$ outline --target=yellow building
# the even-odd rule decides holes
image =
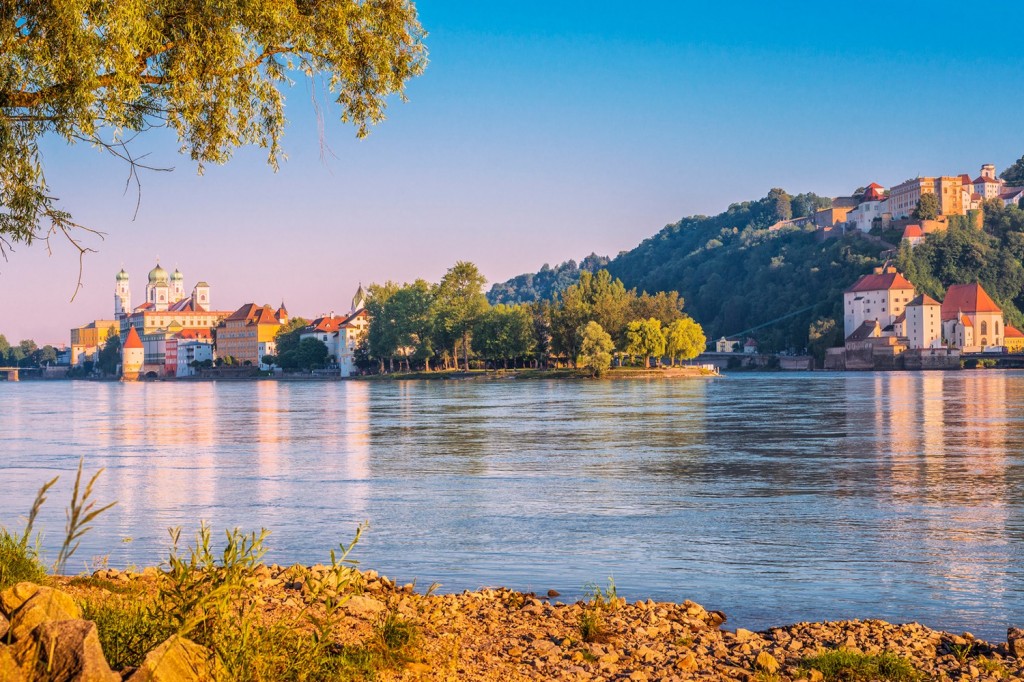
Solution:
[[[90,358],[102,347],[110,336],[116,335],[119,331],[119,322],[115,320],[95,320],[84,326],[70,329],[71,365],[76,365]]]
[[[257,366],[261,360],[261,354],[272,354],[274,338],[283,324],[287,323],[288,315],[283,305],[275,311],[268,305],[261,306],[251,303],[243,306],[223,320],[216,329],[216,351],[219,358],[233,357],[237,363],[243,364],[247,362]]]
[[[909,218],[917,207],[923,194],[936,194],[940,207],[939,212],[943,215],[966,215],[964,201],[964,182],[962,176],[943,176],[941,177],[922,177],[908,180],[891,188],[888,200],[888,210],[894,218]]]
[[[1004,346],[1008,353],[1017,353],[1024,352],[1024,333],[1007,324],[1004,329]]]

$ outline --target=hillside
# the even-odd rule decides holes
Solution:
[[[811,323],[820,318],[841,319],[841,293],[854,279],[878,264],[879,245],[864,238],[819,242],[813,229],[789,227],[774,231],[767,229],[781,219],[805,214],[828,201],[810,194],[791,197],[777,189],[761,200],[734,204],[717,216],[692,216],[668,226],[630,251],[620,253],[606,267],[628,287],[651,292],[677,289],[685,300],[686,311],[703,325],[709,339],[732,335],[806,308],[810,308],[757,331],[756,336],[766,350],[805,349]],[[506,301],[527,300],[515,298],[515,281],[529,281],[531,275],[524,275],[493,287]]]
[[[622,252],[605,267],[628,287],[650,292],[678,290],[685,301],[686,311],[704,326],[709,340],[740,334],[770,322],[752,333],[764,351],[798,350],[841,343],[842,292],[860,276],[880,263],[880,241],[857,233],[838,239],[819,240],[813,228],[784,227],[775,231],[768,228],[791,214],[799,217],[825,202],[813,194],[790,197],[778,189],[762,199],[733,205],[717,216],[692,216],[668,226],[630,251]],[[985,205],[983,231],[968,226],[967,219],[952,217],[948,231],[931,235],[913,251],[904,243],[895,262],[919,290],[941,300],[949,284],[979,281],[1004,310],[1008,324],[1024,325],[1024,210],[994,201]],[[518,277],[493,287],[492,296],[499,291],[502,301],[536,300],[522,295],[518,284],[542,277],[540,273]],[[573,261],[548,271],[560,273],[562,289],[570,283]],[[812,322],[816,327],[815,341],[809,339]]]

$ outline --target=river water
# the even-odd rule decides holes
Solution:
[[[910,621],[1001,640],[1008,624],[1024,625],[1024,374],[989,370],[941,373],[743,374],[713,380],[568,382],[563,381],[111,384],[78,382],[0,382],[0,524],[18,529],[41,482],[62,474],[40,518],[50,559],[59,543],[74,470],[81,456],[88,471],[105,468],[97,484],[98,500],[119,502],[91,530],[69,569],[79,571],[105,559],[113,566],[158,564],[167,552],[169,526],[181,526],[187,536],[205,519],[215,528],[271,529],[269,563],[320,562],[365,519],[371,526],[354,553],[363,565],[402,581],[439,582],[446,591],[497,585],[580,597],[587,583],[615,583],[626,598],[691,599],[729,615],[728,625],[758,628],[800,621],[855,617]]]

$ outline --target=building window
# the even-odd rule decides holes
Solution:
[[[987,322],[982,320],[981,325],[981,334],[985,335],[986,334],[988,333],[988,329]]]

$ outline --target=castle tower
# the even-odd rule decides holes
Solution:
[[[123,268],[117,273],[115,280],[115,286],[114,319],[118,319],[131,313],[129,275]]]
[[[365,294],[360,282],[357,290],[352,300],[352,307],[349,314],[352,315],[365,307]]]
[[[210,286],[204,281],[200,281],[195,286],[192,293],[193,304],[207,311],[211,310],[210,293]]]
[[[147,303],[151,303],[155,311],[167,311],[169,303],[170,289],[168,274],[158,263],[155,268],[149,272],[146,294]]]
[[[144,365],[144,346],[134,326],[131,326],[126,339],[122,347],[122,381],[137,381]]]
[[[981,177],[988,179],[996,179],[996,168],[994,164],[986,164],[981,167]]]
[[[178,302],[185,298],[185,294],[183,274],[176,268],[170,277],[170,298],[169,302],[173,304]]]

